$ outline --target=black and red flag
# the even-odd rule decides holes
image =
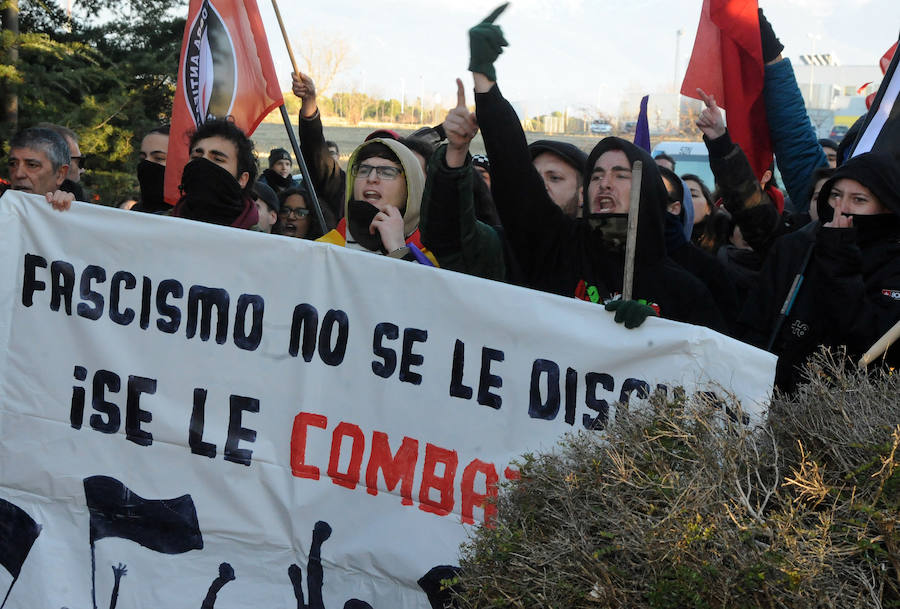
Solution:
[[[183,169],[189,158],[189,133],[207,120],[230,117],[249,136],[269,113],[284,103],[256,0],[191,0],[184,33],[174,101],[165,178],[165,200],[174,205],[180,197],[179,187]]]

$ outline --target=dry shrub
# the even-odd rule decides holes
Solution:
[[[520,464],[522,477],[500,492],[496,527],[479,529],[463,548],[458,603],[461,607],[547,608],[614,607],[668,609],[753,607],[801,609],[805,608],[900,607],[900,476],[898,472],[900,436],[900,378],[889,374],[859,375],[824,353],[810,363],[807,382],[794,397],[776,396],[767,423],[752,429],[737,424],[720,405],[703,398],[669,400],[655,395],[646,408],[619,411],[614,425],[604,434],[569,435],[552,454],[524,456]]]

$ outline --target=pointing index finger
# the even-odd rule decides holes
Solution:
[[[457,78],[456,80],[457,86],[457,107],[466,107],[465,91],[463,83],[461,79]]]
[[[715,108],[716,106],[715,100],[711,96],[704,92],[701,88],[697,88],[696,90],[701,99],[708,108]]]
[[[509,2],[506,2],[494,9],[491,14],[481,22],[491,24],[505,11],[509,4]]]

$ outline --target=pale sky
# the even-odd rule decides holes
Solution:
[[[624,89],[640,89],[648,93],[671,90],[676,68],[676,30],[683,29],[678,52],[678,86],[692,49],[702,0],[514,0],[499,20],[509,44],[495,65],[504,96],[521,104],[529,113],[584,108],[616,113]],[[455,77],[461,77],[470,92],[467,29],[481,20],[494,5],[474,0],[379,0],[371,3],[358,0],[281,0],[279,7],[293,41],[298,44],[303,32],[311,28],[349,40],[356,60],[333,90],[357,88],[371,94],[399,99],[405,86],[407,100],[414,100],[424,89],[426,105],[438,98],[438,104],[446,107],[455,101]],[[832,52],[843,65],[875,64],[900,33],[900,0],[759,0],[790,58],[809,52]],[[275,64],[285,90],[289,89],[290,64],[270,0],[258,0],[269,38]]]

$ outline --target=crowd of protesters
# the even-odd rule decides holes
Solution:
[[[774,167],[757,177],[741,147],[732,141],[714,97],[698,91],[706,106],[697,122],[707,147],[715,184],[707,184],[695,174],[678,175],[676,162],[665,154],[653,159],[647,151],[619,137],[604,137],[588,153],[571,144],[545,139],[528,144],[516,113],[501,93],[494,64],[507,42],[495,21],[503,7],[469,31],[475,112],[468,110],[464,84],[457,80],[458,102],[441,125],[403,137],[385,129],[374,132],[351,153],[344,169],[334,143],[326,140],[312,78],[294,73],[291,91],[301,100],[298,135],[309,175],[296,178],[291,153],[281,148],[270,150],[266,169],[259,174],[251,140],[229,120],[207,120],[189,138],[190,159],[181,176],[181,199],[172,207],[162,197],[169,133],[165,126],[147,133],[141,143],[137,173],[141,195],[127,206],[138,212],[155,213],[322,242],[603,304],[626,327],[640,326],[649,315],[702,325],[778,354],[777,387],[789,391],[797,386],[802,362],[822,345],[860,355],[900,319],[900,160],[881,152],[847,158],[853,132],[840,144],[816,138],[789,60],[780,55],[783,48],[760,10],[760,27],[765,64],[765,105],[783,191],[773,179]],[[9,180],[12,189],[44,195],[59,210],[84,196],[78,183],[84,168],[75,132],[42,123],[19,132],[9,143]],[[640,187],[632,298],[622,299],[629,205],[634,187]],[[481,131],[487,155],[470,155],[471,140]],[[894,366],[897,350],[888,350],[885,362]],[[639,182],[633,180],[636,161],[643,165]]]

